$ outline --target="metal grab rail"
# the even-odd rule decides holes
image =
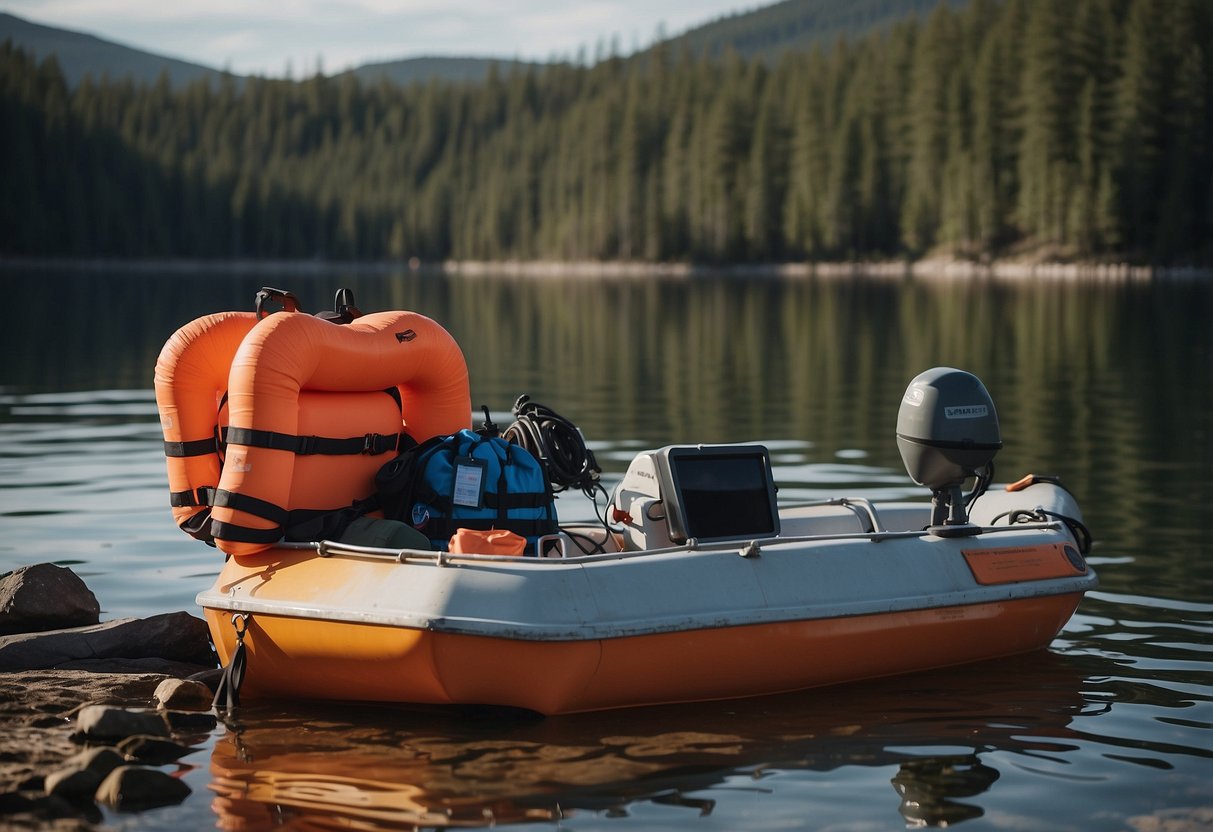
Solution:
[[[432,561],[439,565],[505,563],[531,568],[540,568],[562,564],[580,564],[624,560],[684,552],[732,552],[751,558],[758,548],[803,543],[867,540],[872,542],[930,536],[927,530],[901,531],[875,531],[784,537],[775,537],[705,543],[692,539],[683,545],[650,550],[613,552],[556,558],[497,555],[456,554],[440,551],[408,549],[395,550],[330,541],[298,542],[281,542],[276,547],[291,550],[313,550],[321,557],[342,556],[392,559],[401,564],[412,561]],[[982,527],[982,535],[1029,530],[1063,530],[1061,521]]]

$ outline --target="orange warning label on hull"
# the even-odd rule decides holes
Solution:
[[[1087,573],[1087,565],[1075,546],[1064,544],[1041,544],[1032,546],[1011,547],[977,550],[963,550],[963,554],[974,577],[979,584],[988,585],[1068,577]]]

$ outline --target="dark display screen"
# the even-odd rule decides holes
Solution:
[[[778,533],[776,511],[765,453],[760,449],[750,449],[748,453],[713,454],[705,453],[670,454],[669,461],[687,538],[706,540],[725,538],[770,536]]]

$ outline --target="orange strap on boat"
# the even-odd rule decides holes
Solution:
[[[1044,475],[1028,474],[1019,480],[1004,487],[1007,492],[1018,492],[1038,483],[1050,483],[1058,486],[1062,486],[1060,478],[1055,475]]]
[[[1006,485],[1004,489],[1008,492],[1016,492],[1021,491],[1036,483],[1036,478],[1034,474],[1028,474],[1017,481]]]

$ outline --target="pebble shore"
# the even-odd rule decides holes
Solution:
[[[211,701],[219,675],[204,621],[184,612],[100,623],[97,599],[69,568],[39,563],[0,575],[0,827],[11,829],[64,830],[91,829],[102,821],[101,806],[122,814],[179,803],[189,795],[178,761],[207,739],[218,723]]]

